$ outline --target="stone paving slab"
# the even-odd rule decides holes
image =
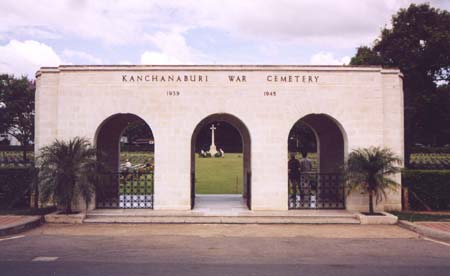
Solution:
[[[227,210],[210,208],[197,208],[193,210],[178,211],[162,210],[140,209],[96,209],[88,212],[87,217],[98,216],[122,216],[131,217],[135,216],[144,217],[174,216],[188,217],[199,216],[228,216],[237,217],[235,216],[244,217],[258,217],[262,216],[267,217],[273,216],[278,217],[331,217],[356,218],[356,213],[350,212],[346,210],[321,210],[317,209],[301,210],[271,211],[256,211],[248,210],[235,212],[237,211],[231,209]]]
[[[355,218],[348,217],[301,217],[297,216],[290,217],[282,216],[278,217],[274,216],[252,216],[248,217],[238,216],[188,216],[184,217],[178,216],[146,216],[141,217],[137,216],[132,216],[128,217],[122,216],[88,216],[82,223],[132,223],[136,224],[143,223],[165,223],[180,224],[184,223],[201,224],[358,224],[361,222]]]
[[[94,210],[89,212],[83,222],[86,223],[228,223],[247,224],[251,223],[274,224],[287,224],[291,223],[296,224],[359,224],[360,222],[354,213],[344,210],[297,210],[275,211],[255,211],[247,210],[243,212],[230,209],[198,208],[193,210],[181,211],[145,210],[128,209],[110,210]]]
[[[8,215],[4,216],[0,216],[0,236],[16,234],[38,226],[43,222],[42,216],[21,216]]]

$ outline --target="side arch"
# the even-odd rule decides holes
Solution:
[[[96,194],[96,208],[153,208],[153,174],[147,178],[148,171],[144,173],[145,180],[141,181],[142,176],[142,172],[135,172],[139,169],[126,169],[127,174],[120,170],[120,143],[122,135],[129,125],[136,123],[141,123],[145,126],[144,130],[154,138],[152,130],[148,124],[139,116],[131,113],[118,113],[108,117],[100,124],[95,133],[94,142],[97,149],[97,158],[105,164],[111,173],[110,181],[105,182],[101,191]],[[141,187],[137,188],[133,186],[132,190],[136,188],[130,195],[127,187],[123,187],[123,193],[120,192],[119,183],[126,186],[131,182],[145,182],[145,192],[141,192]],[[149,159],[143,163],[150,165]],[[135,194],[139,197],[134,198],[131,194]],[[147,170],[152,167],[146,166]]]
[[[317,169],[307,169],[307,159],[301,160],[299,165],[304,167],[299,169],[300,174],[290,174],[288,188],[289,192],[288,205],[290,209],[341,209],[345,208],[345,188],[341,181],[341,169],[344,164],[347,154],[347,136],[341,124],[334,118],[326,114],[309,114],[299,119],[291,128],[287,141],[293,135],[292,131],[300,126],[297,125],[301,123],[312,131],[315,137],[317,157]],[[296,138],[302,136],[308,141],[307,131]],[[292,167],[294,169],[295,163],[293,160]]]

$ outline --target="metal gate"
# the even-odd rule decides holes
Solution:
[[[251,173],[249,172],[247,172],[246,185],[246,203],[249,210],[251,210]]]
[[[193,209],[195,205],[195,172],[191,172],[191,209]]]
[[[153,172],[148,173],[130,172],[122,172],[120,173],[108,174],[104,183],[96,192],[96,207],[99,208],[139,208],[137,209],[146,208],[153,209]]]
[[[298,181],[300,191],[294,194],[292,190],[291,184],[289,184],[289,200],[288,198],[289,209],[345,209],[345,187],[341,180],[341,174],[333,173],[302,173]]]

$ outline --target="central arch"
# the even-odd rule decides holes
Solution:
[[[198,123],[193,132],[191,140],[191,208],[194,208],[196,192],[195,187],[195,154],[200,150],[196,148],[196,141],[201,130],[208,125],[217,122],[224,122],[229,124],[237,130],[241,137],[243,156],[243,190],[242,195],[246,202],[248,208],[251,209],[251,141],[250,134],[247,127],[240,119],[233,115],[226,113],[217,113],[208,116]]]

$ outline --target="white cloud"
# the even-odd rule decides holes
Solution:
[[[123,61],[119,61],[118,64],[121,65],[132,65],[132,62],[127,60],[121,60]]]
[[[379,34],[379,29],[389,22],[391,15],[402,7],[406,7],[412,2],[424,2],[420,0],[320,0],[304,0],[300,1],[284,0],[230,0],[226,1],[212,0],[155,1],[147,0],[121,0],[112,2],[108,0],[88,1],[79,1],[69,0],[63,1],[41,0],[37,6],[34,0],[7,0],[0,3],[0,35],[7,37],[19,34],[25,34],[35,38],[57,38],[67,36],[89,39],[98,39],[107,44],[143,43],[144,36],[158,31],[167,32],[175,30],[186,30],[198,28],[214,28],[244,39],[299,41],[303,43],[320,43],[324,41],[335,41],[336,46],[370,42]],[[430,3],[439,7],[450,7],[449,2],[436,0]]]
[[[130,48],[137,47],[142,54],[141,62],[188,63],[210,63],[214,60],[231,60],[230,56],[239,57],[238,63],[244,63],[248,60],[257,63],[272,56],[276,63],[278,55],[296,55],[295,48],[302,52],[321,51],[332,52],[353,50],[360,45],[369,44],[380,34],[380,29],[390,22],[391,16],[401,8],[406,8],[411,2],[419,3],[423,0],[303,0],[299,1],[285,0],[165,0],[98,0],[94,1],[60,0],[40,0],[38,5],[34,0],[1,0],[0,5],[0,39],[4,41],[25,39],[43,41],[50,46],[52,41],[61,41],[65,39],[93,47],[111,49],[118,45]],[[70,63],[74,60],[96,64],[106,62],[107,58],[102,60],[87,53],[72,50],[72,53],[62,53],[62,58]],[[195,35],[201,36],[208,52],[216,53],[214,47],[229,47],[216,56],[206,56],[193,47],[192,39],[196,39]],[[450,2],[442,0],[429,0],[433,6],[450,9]],[[316,63],[325,60],[342,63],[341,58],[322,56],[314,57]],[[128,60],[133,58],[127,56],[119,56],[116,60]],[[261,51],[248,53],[249,49],[261,48]],[[250,46],[244,49],[237,49],[235,45]],[[196,30],[200,30],[201,35],[192,33]],[[211,47],[210,40],[217,40]],[[270,46],[276,42],[276,49]]]
[[[346,56],[339,58],[334,57],[333,53],[329,52],[321,52],[314,54],[310,59],[310,64],[315,65],[348,65],[350,61],[351,57]]]
[[[300,1],[284,0],[230,0],[226,1],[216,0],[183,0],[161,1],[155,0],[81,1],[69,0],[63,1],[41,0],[37,6],[34,0],[6,0],[0,2],[0,37],[10,38],[15,35],[22,34],[35,39],[56,39],[67,36],[88,39],[98,39],[106,44],[118,44],[143,43],[146,36],[159,32],[184,31],[197,28],[213,28],[243,39],[255,39],[263,41],[287,41],[315,45],[332,42],[334,47],[355,47],[363,43],[371,43],[379,33],[380,28],[389,23],[392,14],[414,2],[419,3],[423,0],[320,0],[304,0]],[[443,8],[450,8],[450,2],[441,0],[430,0],[431,4]]]
[[[181,61],[164,53],[151,51],[152,52],[146,51],[141,55],[140,63],[143,64],[152,64],[156,65],[173,64],[181,64]]]
[[[188,46],[182,32],[171,31],[173,32],[156,32],[155,34],[146,36],[146,40],[152,43],[159,51],[147,51],[142,54],[141,59],[141,63],[146,64],[183,64],[204,63],[208,58],[198,51]]]
[[[82,51],[70,50],[71,49],[66,49],[62,52],[62,56],[63,56],[65,60],[70,60],[69,63],[74,63],[74,60],[76,60],[78,64],[101,64],[103,63],[102,59],[101,59],[90,54]]]
[[[43,66],[57,66],[62,63],[60,58],[51,47],[36,41],[29,40],[22,42],[15,40],[11,40],[7,45],[0,45],[0,73],[4,73],[20,75],[24,74],[31,78],[33,78],[38,69]]]

